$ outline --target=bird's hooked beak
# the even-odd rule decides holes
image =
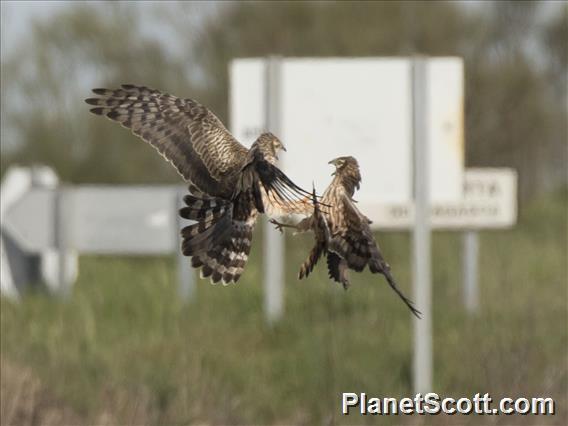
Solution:
[[[287,149],[283,146],[285,145],[281,145],[281,149],[285,152],[287,152]]]
[[[337,171],[337,159],[334,159],[330,161],[329,160],[328,164],[333,165],[335,167],[336,167],[334,171],[331,175],[331,176],[335,176]]]
[[[287,152],[286,148],[281,144],[280,143],[279,149],[283,150],[281,151]],[[278,149],[276,149],[274,155],[277,160],[279,160]]]

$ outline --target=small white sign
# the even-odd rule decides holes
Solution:
[[[433,203],[431,207],[431,226],[436,229],[487,229],[508,228],[515,225],[517,218],[517,173],[512,169],[474,168],[466,169],[464,183],[464,194],[463,199],[457,202]],[[410,203],[396,203],[382,204],[361,202],[357,207],[374,222],[371,226],[375,229],[408,229],[412,227],[414,222],[414,206]]]

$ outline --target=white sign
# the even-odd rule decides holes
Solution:
[[[85,186],[74,190],[71,200],[72,222],[70,235],[76,249],[81,253],[108,253],[157,254],[172,253],[178,250],[178,239],[176,193],[176,186],[169,186],[89,187]]]
[[[66,219],[64,224],[65,244],[67,248],[76,250],[80,253],[97,253],[162,254],[175,252],[179,249],[177,219],[177,186],[130,186],[126,187],[108,186],[85,186],[81,187],[59,189],[65,193],[64,204],[61,208]],[[55,223],[55,205],[56,189],[33,188],[3,214],[2,229],[13,237],[22,248],[31,253],[41,252],[48,248],[56,246]]]
[[[477,169],[466,169],[464,183],[464,195],[462,200],[454,202],[433,203],[431,209],[431,226],[436,229],[477,229],[508,228],[513,226],[517,219],[517,173],[512,169],[475,168]],[[413,204],[409,203],[372,204],[360,202],[358,208],[374,222],[371,226],[377,229],[407,229],[413,226],[414,220]]]
[[[299,59],[286,59],[281,60],[280,116],[281,139],[289,151],[283,155],[281,164],[285,172],[299,185],[309,189],[314,181],[318,190],[323,191],[329,182],[331,169],[327,162],[339,156],[352,155],[359,161],[363,174],[363,186],[358,196],[361,202],[406,203],[413,199],[412,182],[412,85],[411,72],[412,60],[407,58]],[[448,201],[461,199],[463,183],[463,61],[459,58],[428,58],[429,127],[432,192],[432,201]],[[264,129],[266,103],[265,94],[266,72],[264,59],[238,59],[231,63],[231,127],[234,135],[243,143],[251,143]]]

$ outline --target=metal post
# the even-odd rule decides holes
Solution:
[[[8,257],[7,249],[5,247],[4,241],[4,237],[0,232],[0,295],[7,297],[13,300],[17,300],[20,298],[20,294],[16,285],[14,281],[10,263]]]
[[[69,248],[69,238],[68,233],[69,225],[69,219],[70,215],[68,211],[68,196],[67,191],[63,188],[59,187],[55,190],[54,221],[54,226],[55,246],[57,253],[57,282],[58,284],[57,293],[64,298],[69,298],[71,284],[67,271],[67,252]]]
[[[176,227],[177,233],[175,237],[178,244],[177,256],[178,270],[178,295],[183,302],[191,301],[195,296],[196,285],[195,274],[190,265],[190,259],[182,254],[181,247],[182,242],[181,229],[188,224],[184,223],[181,217],[178,213],[179,208],[183,205],[183,198],[186,192],[186,187],[176,189],[174,199],[174,210]]]
[[[431,298],[431,267],[430,216],[430,179],[428,119],[428,82],[427,59],[423,57],[418,57],[413,60],[412,75],[413,103],[414,181],[415,215],[415,221],[413,233],[413,281],[414,299],[418,309],[422,311],[423,315],[422,319],[414,318],[414,391],[423,393],[432,392],[432,321]]]
[[[264,251],[263,255],[264,263],[264,300],[265,312],[268,322],[274,322],[281,318],[284,308],[283,286],[284,280],[284,238],[264,219]],[[279,57],[271,56],[266,61],[266,75],[265,79],[266,83],[266,108],[265,127],[277,136],[281,133],[280,125],[280,102],[281,98],[280,89],[281,80],[280,75],[280,67],[281,61]]]
[[[462,245],[462,254],[463,292],[464,304],[468,313],[475,313],[478,309],[479,304],[478,295],[478,264],[479,242],[479,236],[477,232],[469,230],[463,233]]]

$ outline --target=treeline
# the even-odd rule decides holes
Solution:
[[[91,118],[82,102],[91,87],[133,82],[156,87],[175,94],[194,97],[213,108],[223,119],[227,119],[228,63],[232,58],[278,54],[286,56],[397,56],[417,54],[463,56],[466,64],[466,161],[468,166],[509,166],[519,170],[521,199],[525,200],[566,185],[568,156],[567,119],[568,5],[560,2],[499,2],[490,3],[436,2],[257,2],[152,4],[130,3],[97,5],[87,4],[72,5],[47,20],[36,21],[23,38],[2,59],[2,171],[11,163],[46,163],[54,166],[64,180],[76,182],[165,182],[177,179],[175,172],[149,147],[134,149],[134,138],[113,124]]]

